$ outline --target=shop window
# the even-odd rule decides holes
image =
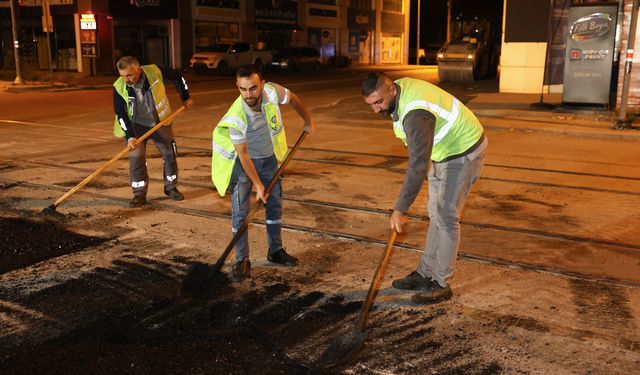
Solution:
[[[219,43],[236,41],[239,40],[239,26],[237,23],[215,22],[196,22],[195,27],[196,50],[200,47],[208,46]]]
[[[383,35],[382,38],[381,59],[381,63],[401,63],[401,47],[402,41],[401,37],[397,36],[387,36]]]

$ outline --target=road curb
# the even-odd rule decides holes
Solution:
[[[617,130],[612,127],[607,129],[603,128],[590,128],[587,126],[573,125],[569,124],[549,123],[537,124],[533,126],[530,124],[518,124],[517,121],[527,121],[525,120],[517,120],[512,124],[507,125],[492,123],[491,121],[492,117],[481,116],[480,120],[484,128],[488,129],[525,132],[544,132],[562,135],[567,135],[583,137],[592,137],[618,139],[633,140],[640,140],[640,128],[633,128],[621,130]],[[501,117],[493,117],[493,119],[505,119]]]
[[[12,84],[5,86],[4,90],[8,92],[34,91],[44,90],[61,89],[75,87],[75,85],[61,84],[57,84],[44,84],[28,85],[30,84],[18,85]]]

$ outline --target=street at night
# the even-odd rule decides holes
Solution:
[[[319,72],[266,72],[264,77],[294,91],[309,109],[318,129],[307,136],[286,168],[283,183],[283,241],[288,252],[300,259],[299,267],[278,267],[267,261],[264,209],[249,227],[252,277],[238,283],[227,277],[233,256],[228,257],[222,278],[203,286],[197,296],[181,290],[186,276],[200,265],[214,265],[232,237],[230,195],[220,197],[211,183],[212,130],[238,95],[234,75],[185,73],[194,105],[176,116],[173,127],[177,144],[181,201],[173,201],[163,194],[162,159],[154,146],[147,147],[150,180],[146,206],[127,208],[132,193],[126,156],[56,207],[56,216],[41,212],[124,148],[124,141],[113,136],[113,76],[87,78],[76,86],[41,89],[14,89],[4,81],[0,98],[0,373],[147,373],[294,374],[333,373],[356,374],[632,374],[640,368],[640,174],[637,129],[613,130],[609,115],[590,111],[534,111],[529,108],[538,95],[498,93],[496,80],[440,84],[478,115],[490,145],[480,179],[472,188],[460,222],[462,235],[450,301],[424,306],[411,301],[412,292],[392,288],[391,281],[414,271],[422,252],[428,227],[426,182],[411,209],[406,233],[399,234],[366,327],[371,330],[358,354],[334,367],[323,368],[319,360],[334,338],[351,332],[387,241],[390,215],[407,167],[407,149],[394,135],[391,120],[372,113],[360,94],[360,84],[372,68],[324,68]],[[386,69],[391,78],[412,77],[438,84],[436,68],[399,66]],[[300,136],[303,124],[291,106],[281,106],[289,147]],[[175,90],[166,85],[174,111],[181,104]]]

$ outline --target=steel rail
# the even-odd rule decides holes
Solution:
[[[640,181],[640,177],[634,177],[597,173],[583,172],[554,169],[530,167],[491,163],[485,163],[485,167],[489,166],[497,168],[513,169],[527,171],[563,174],[590,177],[607,178],[634,181]],[[307,150],[308,151],[323,152],[335,154],[341,154],[376,157],[391,159],[398,159],[400,163],[407,161],[409,157],[401,155],[394,155],[343,150],[336,150],[313,147],[300,147],[301,151]],[[27,125],[46,126],[60,128],[77,129],[77,127],[42,123],[0,119],[0,123],[21,124]],[[211,142],[210,138],[180,135],[174,137],[178,139],[199,140],[206,142]],[[362,165],[363,164],[352,163],[351,165],[366,168],[372,168],[396,171],[396,169],[404,171],[404,169]],[[188,149],[198,151],[210,152],[209,148],[181,145],[180,149]],[[86,137],[80,136],[54,134],[58,137],[64,137],[76,139],[86,139]],[[106,142],[115,143],[122,143],[122,140],[116,140],[111,137],[109,138],[97,138]],[[307,159],[310,161],[314,161],[332,164],[339,164],[341,163],[330,160]],[[111,134],[111,131],[100,131],[92,128],[92,130],[103,133],[107,136]],[[294,160],[306,160],[299,158],[294,158]],[[40,131],[36,134],[42,134]],[[628,165],[630,168],[634,165]],[[610,163],[605,164],[610,165]]]
[[[578,236],[572,236],[538,230],[512,227],[486,223],[481,223],[461,220],[461,225],[476,227],[523,234],[551,239],[575,242],[585,244],[592,244],[603,245],[622,248],[632,250],[640,250],[640,245],[614,241],[602,240]],[[310,199],[306,199],[284,196],[282,196],[283,201],[294,202],[303,205],[332,208],[374,215],[389,216],[389,211],[384,209],[365,207],[334,202],[329,202]],[[21,163],[33,164],[52,168],[72,170],[83,172],[90,171],[90,169],[40,162],[27,161]],[[180,185],[206,189],[213,189],[212,185],[192,182],[181,181]],[[408,217],[412,220],[428,222],[429,220],[428,215],[409,214]],[[103,175],[126,178],[125,174],[114,171],[106,171]],[[149,177],[150,181],[161,182],[164,180],[156,178]],[[44,185],[58,188],[62,186],[42,184]],[[17,180],[9,180],[12,182],[22,182]]]
[[[575,279],[598,282],[621,286],[640,288],[640,281],[624,279],[589,273],[582,273],[569,270],[522,262],[511,261],[500,258],[489,257],[460,251],[458,257],[465,260],[503,267],[550,274]],[[336,240],[345,240],[385,246],[386,241],[348,233],[325,230],[297,225],[283,224],[282,228],[294,232],[330,237]],[[148,206],[155,209],[162,209],[177,213],[198,217],[214,219],[230,219],[230,214],[219,213],[155,202],[148,202]],[[0,177],[0,181],[4,181],[19,186],[51,190],[66,191],[66,188],[50,185],[13,180]],[[79,194],[126,203],[128,199],[100,193],[85,191],[80,191]],[[423,252],[421,247],[401,242],[396,242],[395,247],[404,250],[421,253]],[[267,225],[261,220],[253,220],[251,224],[263,227]]]

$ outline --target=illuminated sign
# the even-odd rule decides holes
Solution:
[[[88,13],[90,14],[81,14],[80,25],[80,29],[85,30],[96,30],[97,28],[96,23],[95,16],[96,15]]]
[[[574,22],[571,27],[569,33],[572,39],[578,41],[585,41],[605,35],[612,29],[613,21],[610,15],[606,13],[594,13],[586,16],[582,17]]]

